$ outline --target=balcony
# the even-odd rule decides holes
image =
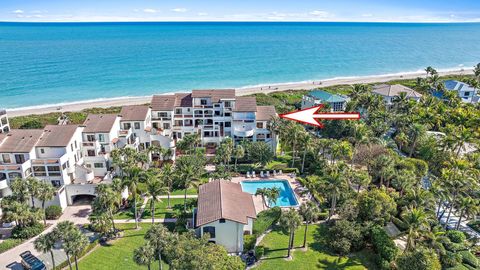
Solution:
[[[233,132],[235,136],[240,137],[251,137],[254,135],[255,129],[253,126],[247,125],[249,126],[240,126],[234,127],[234,132]]]
[[[6,179],[2,180],[0,180],[0,190],[8,188],[8,184]]]
[[[5,109],[0,109],[0,116],[6,115],[7,113]]]

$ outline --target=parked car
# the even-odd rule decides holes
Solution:
[[[22,253],[21,252],[20,256],[22,259],[21,264],[22,262],[23,267],[28,270],[46,270],[46,267],[44,263],[39,259],[36,256],[32,255],[30,251],[26,251]]]

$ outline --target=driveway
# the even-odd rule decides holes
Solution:
[[[19,254],[25,251],[31,251],[32,255],[38,256],[41,254],[35,250],[33,243],[38,236],[28,240],[20,245],[1,254],[0,257],[0,269],[11,269],[15,270],[19,269],[23,269],[20,265],[20,258]],[[88,223],[88,216],[91,212],[91,206],[87,205],[80,205],[76,206],[68,206],[65,210],[61,217],[57,220],[48,220],[47,223],[49,226],[42,234],[50,232],[55,226],[59,222],[67,220],[71,221],[77,225]]]

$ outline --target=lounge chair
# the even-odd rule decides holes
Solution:
[[[247,171],[246,176],[246,178],[250,178],[250,173],[251,172]]]
[[[269,178],[270,176],[270,171],[267,171],[266,173],[266,177]]]
[[[264,178],[264,172],[262,170],[260,173],[260,178]]]
[[[273,170],[273,176],[275,177],[277,174],[276,170]]]
[[[256,176],[255,171],[252,171],[252,178],[256,178]]]
[[[281,174],[279,175],[283,174],[282,169],[281,171],[280,169],[278,174]]]

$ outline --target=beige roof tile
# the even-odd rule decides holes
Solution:
[[[255,112],[257,111],[256,98],[254,97],[237,97],[235,101],[235,104],[234,111],[239,112]]]
[[[39,129],[12,129],[6,136],[3,141],[0,145],[0,152],[7,153],[26,153],[30,152],[37,143],[43,132],[43,130]]]
[[[391,97],[395,96],[399,96],[401,92],[405,92],[409,98],[418,98],[422,97],[422,95],[412,89],[405,86],[399,84],[391,85],[383,84],[379,84],[381,85],[375,85],[373,88],[372,92],[379,95]]]
[[[274,106],[257,106],[256,119],[258,121],[269,121],[272,117],[276,116],[276,111]]]
[[[256,214],[252,196],[245,192],[243,192],[240,184],[233,183],[228,181],[217,180],[200,186],[199,189],[196,226],[201,226],[216,221],[220,219],[224,219],[240,223],[247,224],[248,222],[248,218],[256,218]]]
[[[77,130],[78,126],[76,125],[48,125],[44,128],[43,133],[38,142],[36,146],[41,147],[66,147],[69,143]]]
[[[175,107],[176,98],[175,95],[153,95],[151,103],[151,107],[153,111],[173,111]]]
[[[84,130],[82,131],[85,133],[107,133],[111,131],[114,124],[118,116],[119,115],[113,114],[89,114],[83,125],[85,126]]]
[[[121,121],[145,121],[148,115],[149,111],[149,106],[143,105],[132,105],[130,106],[123,106],[121,111],[120,114],[122,117]]]
[[[235,89],[211,89],[209,90],[193,90],[192,93],[192,97],[195,98],[210,97],[212,100],[212,102],[218,102],[222,99],[234,99],[235,97]]]

